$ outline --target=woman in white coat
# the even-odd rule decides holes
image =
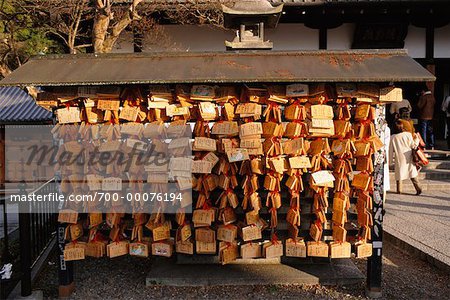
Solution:
[[[398,194],[402,193],[402,180],[411,179],[412,182],[416,190],[416,195],[419,195],[423,192],[419,185],[418,178],[418,172],[416,166],[413,161],[413,157],[412,150],[418,147],[419,141],[417,138],[413,138],[412,134],[404,129],[402,122],[396,122],[395,127],[395,134],[391,138],[389,150],[389,159],[391,160],[391,164],[395,162],[395,177],[397,184],[397,192]]]

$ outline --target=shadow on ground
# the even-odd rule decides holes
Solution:
[[[364,284],[345,286],[328,286],[314,285],[310,286],[290,285],[244,286],[209,286],[201,288],[189,287],[145,286],[145,278],[152,266],[152,259],[141,259],[134,257],[125,256],[117,258],[87,259],[75,263],[75,278],[76,290],[72,297],[74,299],[118,299],[178,299],[182,298],[197,299],[278,299],[282,298],[293,299],[364,299]],[[383,299],[441,299],[450,294],[450,276],[436,270],[426,263],[408,255],[390,244],[384,243],[383,272]],[[33,288],[43,290],[45,298],[57,298],[58,285],[56,256],[52,255],[50,262],[39,276]],[[366,260],[358,260],[353,260],[360,270],[365,274],[366,270]]]

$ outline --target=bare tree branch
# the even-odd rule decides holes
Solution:
[[[90,47],[92,47],[92,44],[83,44],[81,45],[76,45],[75,48],[78,49]]]
[[[111,3],[107,0],[104,1],[108,1],[107,5],[109,5],[108,14],[107,16],[103,16],[99,13],[96,17],[97,26],[94,25],[94,36],[93,34],[94,42],[94,51],[102,53],[111,52],[114,45],[117,41],[120,35],[133,21],[137,21],[141,19],[137,12],[137,6],[144,0],[133,0],[133,1],[128,10],[116,23],[112,25],[110,30],[108,31],[110,24],[114,17],[113,13],[111,9]]]
[[[182,3],[178,3],[175,5],[172,3],[163,4],[159,6],[164,12],[170,20],[180,24],[190,24],[211,25],[216,27],[223,28],[223,16],[221,6],[222,3],[227,3],[231,1],[217,0],[202,1],[200,0],[190,0]]]

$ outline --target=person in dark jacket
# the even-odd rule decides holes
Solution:
[[[450,149],[450,96],[447,96],[445,100],[443,101],[442,106],[442,110],[445,114],[446,115],[447,131],[447,144],[449,151]]]
[[[434,113],[435,99],[432,93],[428,88],[424,88],[418,101],[417,106],[419,110],[419,131],[423,139],[426,144],[426,149],[434,149],[435,141],[432,124],[433,117]]]

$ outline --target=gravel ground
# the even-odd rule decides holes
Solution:
[[[151,267],[151,259],[145,260],[128,256],[115,258],[113,264],[107,259],[89,259],[76,263],[75,278],[76,289],[72,296],[73,299],[177,299],[181,298],[196,299],[291,299],[364,299],[364,284],[348,286],[325,286],[315,285],[311,286],[289,285],[248,286],[206,287],[199,288],[191,287],[182,287],[145,286],[145,277]],[[450,276],[415,258],[385,242],[384,246],[383,271],[383,287],[384,299],[442,299],[450,296]],[[56,256],[52,256],[49,263],[39,276],[33,288],[43,290],[45,298],[57,298],[57,271]],[[354,259],[355,264],[365,275],[366,261]]]

